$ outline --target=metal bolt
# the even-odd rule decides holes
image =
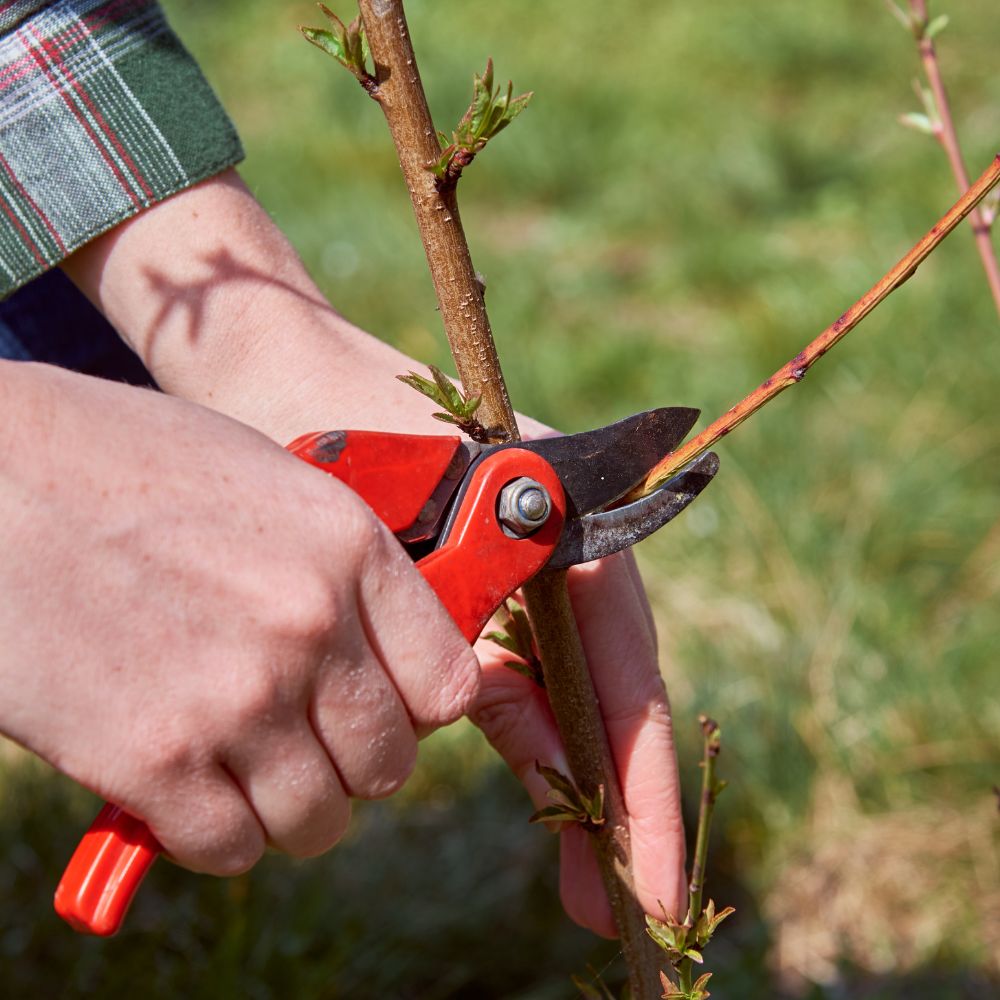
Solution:
[[[551,512],[551,500],[548,493],[542,485],[533,479],[523,477],[505,486],[500,495],[498,507],[498,519],[513,534],[519,537],[525,536],[541,527],[547,520]]]

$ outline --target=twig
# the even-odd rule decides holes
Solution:
[[[703,739],[702,782],[695,850],[689,889],[688,909],[683,922],[666,913],[663,920],[647,916],[648,933],[665,954],[677,978],[676,982],[665,972],[661,972],[664,1000],[707,1000],[711,995],[706,987],[713,973],[703,972],[694,980],[694,962],[703,965],[703,952],[720,924],[736,911],[729,906],[717,913],[714,901],[710,899],[706,907],[702,907],[711,826],[717,799],[727,783],[716,779],[716,762],[721,750],[721,734],[717,723],[705,715],[699,715]]]
[[[932,34],[927,30],[930,22],[926,0],[909,0],[911,15],[910,24],[933,96],[938,119],[933,126],[933,133],[945,151],[960,194],[969,189],[969,178],[962,154],[939,64]],[[969,220],[996,309],[1000,316],[1000,268],[991,238],[991,224],[980,208],[975,208],[969,214]]]
[[[778,394],[801,381],[811,366],[859,323],[891,293],[911,277],[918,267],[937,246],[980,202],[1000,180],[1000,154],[990,166],[959,200],[899,262],[863,296],[798,354],[752,392],[678,450],[668,455],[651,470],[643,484],[633,492],[633,497],[647,494],[660,484],[670,479],[685,465],[710,448]]]
[[[519,437],[499,363],[483,299],[460,220],[454,187],[438,185],[430,167],[443,156],[424,94],[401,0],[358,0],[375,68],[376,85],[372,96],[380,103],[391,131],[419,227],[452,354],[466,395],[482,397],[479,413],[484,424],[500,428],[512,441]],[[658,996],[657,951],[645,934],[645,919],[634,895],[626,814],[618,781],[562,572],[534,579],[523,589],[543,664],[546,687],[576,785],[589,797],[605,786],[605,821],[594,836],[596,851],[621,938],[634,998]]]
[[[443,153],[429,111],[410,38],[401,0],[361,0],[359,5],[375,67],[376,86],[373,95],[385,114],[412,202],[451,351],[466,395],[482,397],[480,411],[484,423],[501,427],[513,440],[518,438],[516,423],[501,371],[484,302],[463,229],[454,190],[440,192],[430,167]]]
[[[716,780],[716,762],[721,749],[721,743],[718,724],[703,714],[699,719],[702,728],[703,740],[702,780],[696,843],[689,887],[689,903],[686,924],[695,928],[702,913],[702,904],[705,881],[710,832],[716,801],[724,785]],[[692,990],[692,959],[686,957],[679,970],[681,989]]]

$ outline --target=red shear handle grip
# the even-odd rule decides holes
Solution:
[[[482,463],[473,474],[459,512],[444,545],[416,564],[466,638],[472,643],[502,601],[546,564],[560,536],[565,516],[565,496],[555,471],[540,455],[518,449],[506,449]],[[116,933],[140,884],[162,847],[144,824],[113,805],[105,805],[74,854],[55,893],[56,912],[77,930],[103,936]],[[521,476],[531,476],[550,493],[551,513],[545,525],[527,539],[508,537],[498,523],[495,511],[496,498],[507,483]],[[335,466],[328,470],[335,474],[341,470]]]
[[[144,876],[161,850],[160,845],[144,823],[111,804],[105,804],[78,846],[66,869],[55,894],[55,911],[76,930],[101,936],[109,936],[117,931]]]
[[[547,461],[532,452],[511,448],[497,452],[477,467],[469,481],[466,494],[444,544],[416,564],[469,643],[475,642],[485,625],[505,599],[541,569],[550,558],[561,536],[566,512],[565,495],[557,475]],[[530,477],[548,493],[551,506],[548,519],[541,528],[526,538],[510,537],[497,520],[496,502],[505,485],[523,477]]]

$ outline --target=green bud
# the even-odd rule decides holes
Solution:
[[[932,39],[942,32],[947,26],[949,22],[949,17],[945,13],[932,19],[925,30],[925,38]]]
[[[916,131],[929,135],[934,135],[936,130],[928,115],[916,112],[913,112],[900,116],[899,120],[901,124]]]

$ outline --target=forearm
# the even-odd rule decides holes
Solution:
[[[301,433],[335,425],[441,433],[445,426],[431,419],[429,403],[393,378],[411,368],[414,362],[339,316],[316,288],[294,250],[232,170],[162,203],[96,240],[69,258],[63,267],[142,358],[164,390],[220,410],[285,442]]]

